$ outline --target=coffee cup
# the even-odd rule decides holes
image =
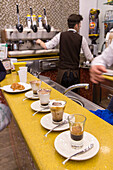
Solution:
[[[77,148],[80,147],[80,149],[83,145],[83,137],[84,129],[86,118],[84,115],[80,114],[71,114],[73,115],[69,115],[68,118],[70,127],[70,131],[71,145],[73,148]]]
[[[55,124],[59,124],[61,121],[62,123],[64,111],[66,105],[66,101],[65,100],[57,99],[55,100],[51,100],[49,104],[50,110],[51,110],[52,118],[52,122]]]
[[[48,105],[49,103],[50,96],[51,92],[51,89],[49,88],[42,88],[44,89],[40,89],[38,92],[39,97],[41,106],[43,107]]]
[[[41,89],[41,80],[34,80],[30,81],[30,83],[33,93],[34,96],[37,96],[38,94],[38,90]]]

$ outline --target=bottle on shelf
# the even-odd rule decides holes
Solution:
[[[42,15],[38,15],[38,22],[39,28],[40,28],[44,27],[42,25]]]
[[[31,17],[28,13],[27,18],[27,27],[30,28],[31,28]]]

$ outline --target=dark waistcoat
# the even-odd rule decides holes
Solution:
[[[60,38],[60,54],[58,67],[61,69],[77,69],[79,68],[80,54],[81,47],[82,41],[82,36],[80,35],[76,32],[70,31],[65,31],[67,32],[62,32]]]

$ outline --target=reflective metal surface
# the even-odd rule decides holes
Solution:
[[[72,100],[75,101],[73,99],[75,98],[79,103],[83,103],[82,104],[86,109],[90,110],[94,110],[94,111],[98,109],[104,110],[102,109],[105,109],[97,105],[83,97],[71,91],[68,91],[66,94],[66,96],[70,98],[70,95],[72,99],[73,98]],[[57,83],[46,77],[46,80],[44,81],[44,76],[43,78],[42,82],[43,81],[47,84],[54,88],[55,89],[62,93],[64,93],[64,92],[66,88]],[[38,77],[41,79],[41,76]]]
[[[89,89],[89,84],[87,83],[83,83],[79,84],[76,84],[71,86],[66,89],[64,89],[66,90],[62,93],[65,94],[69,91],[77,88],[83,88],[84,86],[85,89]]]
[[[79,99],[73,96],[68,96],[68,98],[72,99],[74,101],[83,107],[84,107],[84,103],[82,101],[78,100]]]
[[[7,43],[8,45],[8,56],[11,57],[29,57],[34,56],[57,55],[59,54],[59,49],[58,45],[53,49],[46,50],[41,47],[41,46],[36,43],[36,40],[39,39],[43,40],[45,42],[52,39],[59,31],[59,30],[52,27],[51,31],[49,32],[45,31],[47,30],[43,28],[41,29],[38,27],[35,28],[39,30],[36,32],[32,30],[34,29],[30,29],[26,27],[26,29],[25,27],[21,33],[15,28],[9,28],[1,30],[1,42],[3,43]]]

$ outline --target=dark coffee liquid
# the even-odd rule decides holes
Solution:
[[[71,138],[76,141],[78,141],[82,139],[83,138],[83,134],[81,135],[75,135],[71,134]]]
[[[37,90],[33,90],[33,94],[36,95],[37,95]]]
[[[34,98],[35,97],[38,97],[38,94],[37,93],[33,93]]]
[[[35,95],[37,95],[36,91],[34,94]]]
[[[45,104],[40,104],[43,106],[47,106],[49,104],[47,103]]]
[[[57,120],[55,120],[53,119],[54,122],[61,122],[62,120],[63,119]]]

